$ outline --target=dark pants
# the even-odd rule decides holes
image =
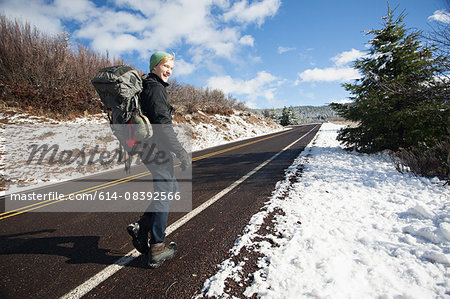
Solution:
[[[143,161],[146,166],[151,173],[152,174],[154,194],[152,202],[149,206],[144,214],[139,221],[140,226],[144,231],[146,233],[150,232],[150,244],[161,243],[165,241],[165,233],[170,206],[170,199],[161,200],[164,196],[168,197],[171,192],[173,196],[178,190],[178,184],[174,174],[174,162],[172,154],[168,152],[167,158],[164,163],[159,163]],[[160,200],[155,200],[157,198]]]

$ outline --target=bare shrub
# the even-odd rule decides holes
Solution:
[[[230,115],[233,114],[233,110],[249,110],[244,104],[229,96],[225,96],[223,92],[219,90],[206,88],[197,88],[188,84],[180,84],[175,80],[171,80],[168,89],[169,97],[172,104],[176,107],[176,111],[181,114],[186,113],[194,113],[200,110],[210,114]]]
[[[108,56],[99,54],[82,45],[72,46],[69,42],[67,33],[51,36],[42,33],[37,29],[16,20],[11,20],[4,16],[0,16],[0,107],[10,107],[25,110],[32,114],[45,115],[56,118],[70,118],[87,114],[101,113],[102,107],[97,95],[90,81],[101,68],[112,65],[124,64],[124,60],[115,58],[111,61]],[[196,112],[202,110],[208,113],[228,115],[232,114],[234,110],[247,110],[243,103],[237,102],[234,98],[225,96],[223,91],[198,88],[188,84],[180,84],[176,80],[172,80],[168,90],[171,103],[176,107],[179,114]]]
[[[114,64],[123,64],[122,60],[116,60],[111,61],[105,56],[97,53],[81,45],[75,48],[70,45],[67,33],[51,36],[42,33],[28,24],[23,24],[17,20],[13,21],[4,16],[0,16],[0,103],[4,106],[25,109],[32,113],[65,118],[81,115],[85,113],[97,113],[101,111],[99,102],[90,81],[99,69]]]
[[[411,172],[418,175],[422,175],[428,177],[438,177],[447,181],[447,184],[450,180],[450,141],[447,137],[447,140],[441,141],[436,141],[431,144],[418,147],[411,147],[407,149],[401,148],[397,151],[390,154],[393,161],[398,171],[403,173],[407,172]]]

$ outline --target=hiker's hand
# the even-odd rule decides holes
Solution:
[[[192,162],[190,157],[186,151],[184,151],[178,158],[180,159],[181,163],[180,167],[182,171],[184,171],[192,165]]]

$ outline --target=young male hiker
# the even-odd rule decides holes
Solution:
[[[174,173],[174,164],[172,152],[181,160],[181,169],[185,170],[191,163],[190,157],[180,143],[172,126],[172,119],[171,114],[174,109],[169,103],[166,88],[174,66],[174,57],[166,52],[158,51],[153,54],[150,59],[150,72],[143,83],[143,90],[140,97],[143,112],[148,118],[153,127],[153,139],[158,149],[167,153],[165,162],[161,164],[143,161],[152,174],[155,194],[163,192],[175,194],[178,190],[178,185]],[[137,222],[130,224],[127,228],[128,233],[132,236],[132,242],[135,248],[143,254],[148,254],[148,265],[152,268],[158,267],[165,261],[174,257],[178,248],[174,242],[167,245],[164,242],[170,201],[154,201]],[[144,151],[141,156],[147,156]],[[150,233],[150,240],[147,238]]]

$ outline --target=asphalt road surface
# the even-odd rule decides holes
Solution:
[[[270,196],[277,182],[284,177],[284,171],[314,137],[321,125],[296,126],[293,129],[195,152],[193,156],[192,181],[192,212],[174,212],[169,214],[167,242],[176,241],[179,249],[177,256],[157,269],[147,269],[144,257],[135,253],[125,226],[139,218],[139,212],[77,212],[39,212],[39,205],[9,213],[1,212],[0,217],[0,298],[52,298],[65,296],[69,297],[126,298],[189,298],[199,293],[204,281],[216,272],[218,264],[228,257],[228,252],[252,216],[259,211]],[[135,167],[130,175],[121,170],[45,187],[49,190],[61,190],[66,193],[77,192],[78,187],[88,192],[92,190],[115,191],[134,190],[133,180],[146,182],[150,176],[143,167]]]

